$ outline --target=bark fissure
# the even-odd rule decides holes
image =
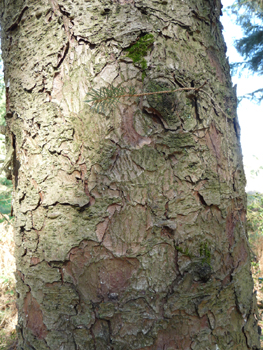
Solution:
[[[21,11],[20,13],[16,15],[17,19],[15,19],[13,23],[7,28],[8,31],[12,31],[16,29],[18,26],[24,14],[28,9],[28,6],[25,6]]]

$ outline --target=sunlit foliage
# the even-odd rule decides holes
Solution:
[[[236,15],[236,23],[241,26],[244,34],[242,38],[235,41],[235,46],[238,52],[243,56],[244,60],[243,62],[238,62],[233,64],[232,67],[234,73],[245,68],[249,70],[249,72],[263,75],[263,0],[236,0],[230,8],[232,14]],[[260,102],[263,98],[263,87],[243,97],[245,97]]]

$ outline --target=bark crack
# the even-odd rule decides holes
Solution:
[[[56,68],[58,69],[61,65],[65,59],[68,54],[70,45],[69,41],[68,41],[62,50],[62,53],[59,53],[58,56],[58,62]]]
[[[27,11],[28,7],[29,6],[25,6],[20,13],[14,23],[12,23],[9,27],[8,26],[6,30],[8,31],[12,31],[16,29],[18,27],[19,23],[21,20],[25,12]]]

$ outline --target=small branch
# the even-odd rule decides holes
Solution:
[[[8,215],[5,215],[0,212],[0,217],[1,217],[5,220],[10,224],[11,224],[11,222],[8,217]],[[7,217],[6,218],[6,216],[7,216]]]
[[[214,103],[215,107],[217,107],[222,113],[226,118],[231,119],[223,110],[220,106],[215,100],[212,96],[202,89],[202,87],[200,87],[199,90],[200,91],[207,95],[212,101]]]
[[[161,94],[166,94],[174,92],[183,91],[192,91],[190,90],[199,91],[206,83],[206,81],[203,85],[198,88],[180,88],[173,90],[166,90],[153,92],[149,92],[134,94],[125,94],[117,96],[116,97],[116,98],[129,97],[139,97],[152,95]],[[102,99],[98,102],[108,99],[106,98]]]
[[[197,92],[201,90],[207,83],[207,81],[205,81],[200,87],[196,88],[192,87],[188,87],[175,89],[159,91],[150,92],[134,93],[122,93],[118,94],[118,92],[123,92],[124,87],[118,91],[118,88],[110,88],[108,89],[104,87],[99,90],[93,90],[93,93],[89,95],[93,98],[84,102],[91,102],[96,105],[102,104],[104,103],[112,100],[117,101],[121,98],[129,97],[140,97],[154,95],[163,94],[167,94],[175,92],[184,91],[193,91]]]

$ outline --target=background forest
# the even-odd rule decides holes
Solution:
[[[12,187],[12,182],[6,178],[4,173],[0,173],[0,178],[0,349],[15,349],[14,341],[16,336],[15,333],[16,315],[15,306],[15,283],[13,273],[15,264],[13,255],[14,247],[12,228],[11,205]],[[245,73],[263,75],[263,0],[237,0],[231,7],[227,9],[236,23],[240,25],[243,31],[243,37],[235,41],[235,46],[237,50],[243,58],[243,60],[232,65],[232,71],[234,75],[246,71]],[[248,198],[247,228],[251,247],[251,253],[252,265],[255,287],[258,291],[258,307],[263,310],[263,193],[251,192],[247,194]],[[2,61],[0,55],[0,127],[5,125],[5,89],[2,68]],[[262,103],[263,95],[263,87],[240,97],[253,100],[257,103]],[[4,135],[0,134],[0,167],[4,160],[5,156]],[[259,169],[255,169],[253,175],[258,177]]]
[[[15,281],[13,273],[15,268],[14,251],[13,233],[11,211],[12,183],[11,181],[7,179],[3,171],[0,175],[0,349],[6,349],[7,345],[14,342],[15,336],[16,313],[15,302]],[[5,125],[5,88],[2,70],[2,60],[0,55],[0,128]],[[0,168],[5,160],[5,136],[0,133]]]

